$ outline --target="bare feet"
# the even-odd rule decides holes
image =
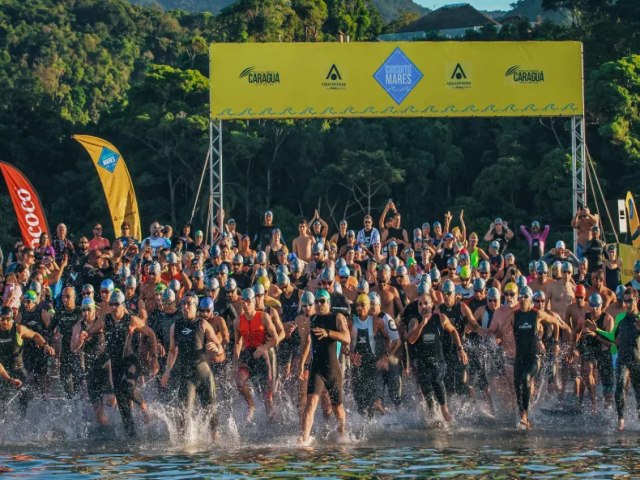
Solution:
[[[447,422],[451,422],[452,421],[452,417],[448,410],[448,408],[446,405],[442,405],[441,408],[441,412],[445,421]]]
[[[381,415],[385,415],[386,413],[386,411],[383,405],[382,406],[382,401],[379,399],[378,399],[374,402],[373,409],[374,411],[381,414]]]
[[[624,423],[624,419],[619,419],[618,422],[618,431],[620,431],[620,432],[624,431],[625,426]]]

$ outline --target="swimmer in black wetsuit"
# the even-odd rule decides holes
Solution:
[[[343,404],[343,379],[339,361],[340,350],[351,342],[346,317],[340,313],[331,313],[331,296],[328,291],[322,289],[317,292],[314,300],[316,312],[309,320],[309,326],[304,337],[301,332],[302,349],[305,353],[310,343],[311,359],[307,392],[308,396],[304,414],[300,441],[303,445],[309,441],[315,413],[320,397],[324,389],[328,390],[329,397],[338,422],[338,432],[342,436],[345,432],[346,415]]]
[[[453,344],[457,350],[459,360],[461,365],[466,365],[469,360],[464,350],[460,336],[454,326],[445,315],[433,310],[433,299],[425,292],[417,298],[420,321],[414,317],[410,322],[407,335],[407,342],[415,346],[413,350],[415,365],[416,380],[428,404],[433,407],[433,395],[440,406],[444,420],[448,422],[452,420],[446,401],[446,392],[444,381],[447,368],[443,347],[443,341],[446,334],[450,335]]]

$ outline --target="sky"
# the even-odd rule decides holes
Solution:
[[[439,8],[444,5],[458,3],[469,3],[477,9],[480,10],[510,10],[510,4],[515,2],[515,0],[438,0],[414,0],[414,2],[431,9]]]

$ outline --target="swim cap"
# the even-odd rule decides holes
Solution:
[[[455,287],[454,283],[450,280],[446,280],[442,286],[442,292],[445,293],[452,293],[455,291]]]
[[[490,249],[494,249],[498,251],[500,248],[500,244],[499,242],[494,240],[494,241],[491,242],[489,246]]]
[[[363,293],[368,293],[369,291],[369,285],[365,278],[361,278],[358,282],[357,287],[357,291]]]
[[[518,287],[521,288],[528,285],[527,279],[523,275],[519,275],[516,280],[516,282],[515,282]]]
[[[533,297],[533,293],[530,287],[526,286],[523,286],[519,291],[519,297],[526,297],[531,298]]]
[[[175,292],[171,289],[166,288],[162,293],[162,297],[163,303],[171,303],[175,302],[176,298],[176,296]]]
[[[244,261],[244,259],[242,255],[240,254],[236,254],[233,258],[233,263],[236,264],[242,264]]]
[[[346,266],[344,266],[340,268],[339,273],[339,277],[342,278],[348,278],[350,275],[350,269]]]
[[[538,290],[534,292],[533,296],[533,300],[540,300],[545,301],[546,299],[546,297],[544,291],[540,290]]]
[[[575,297],[585,297],[586,295],[586,290],[583,284],[578,284],[575,289]]]
[[[266,264],[267,262],[267,257],[265,252],[263,251],[259,251],[257,254],[256,259],[256,263],[261,264]]]
[[[166,257],[166,261],[171,265],[175,265],[180,263],[177,255],[173,252],[170,252]]]
[[[207,277],[205,280],[205,287],[208,289],[212,290],[216,290],[220,288],[220,285],[218,279],[214,277]]]
[[[256,283],[260,285],[264,288],[265,291],[268,291],[270,287],[270,281],[268,277],[266,276],[262,276],[258,278],[257,277]]]
[[[202,270],[198,269],[192,273],[192,277],[198,279],[204,278],[204,273]]]
[[[573,271],[573,267],[571,263],[567,262],[562,262],[561,268],[561,272],[566,273],[564,272],[572,273]]]
[[[311,305],[314,303],[315,299],[313,293],[309,291],[305,291],[301,297],[300,301],[302,305]]]
[[[115,287],[114,282],[110,279],[106,279],[101,282],[100,289],[103,290],[107,290],[111,293],[113,291]]]
[[[459,276],[463,279],[469,279],[471,276],[471,270],[469,266],[465,265],[460,270]]]
[[[95,303],[92,297],[84,297],[81,303],[81,307],[90,308],[95,308]]]
[[[447,264],[448,268],[452,269],[456,268],[458,263],[456,257],[452,256],[447,260]]]
[[[320,276],[320,280],[324,282],[330,282],[334,281],[334,271],[329,268],[324,268],[321,273]]]
[[[330,302],[330,295],[328,291],[324,289],[321,289],[316,292],[315,298],[318,299],[322,298]]]
[[[181,290],[181,283],[176,279],[174,279],[169,282],[168,288],[172,290],[177,293],[178,292]]]
[[[245,288],[242,292],[242,299],[245,300],[254,300],[255,298],[255,293],[253,289],[251,288]]]
[[[404,265],[400,265],[396,271],[396,275],[401,277],[407,275],[407,269]]]
[[[623,297],[626,287],[623,285],[619,285],[616,289],[615,293],[618,300],[621,301]]]
[[[41,283],[35,280],[33,281],[32,281],[29,287],[29,290],[33,290],[35,292],[39,295],[42,291],[42,287]],[[91,292],[93,292],[93,286],[89,284],[91,287]]]
[[[134,288],[134,290],[137,286],[137,280],[135,276],[130,276],[126,279],[125,284],[125,286],[130,288]]]
[[[286,275],[289,275],[289,269],[287,265],[283,264],[280,264],[276,269],[276,274],[280,274],[282,273]]]
[[[565,242],[561,240],[558,240],[556,243],[555,248],[558,249],[565,249],[566,247]]]
[[[281,285],[285,286],[290,284],[290,280],[288,276],[283,272],[279,272],[276,277],[276,281],[277,285]]]
[[[111,294],[109,301],[110,303],[112,302],[117,303],[121,306],[125,301],[125,297],[123,293],[119,290],[115,289]]]
[[[365,305],[367,307],[371,304],[370,299],[368,295],[364,294],[361,294],[357,296],[356,300],[356,304],[361,303]]]
[[[216,275],[228,275],[229,271],[229,270],[226,264],[223,264],[219,265],[216,271]]]
[[[31,290],[27,290],[23,295],[22,297],[24,300],[28,300],[33,302],[37,301],[37,294],[35,291]]]
[[[430,270],[429,274],[432,282],[437,282],[441,279],[441,275],[439,270],[435,266]]]
[[[345,259],[341,257],[335,263],[335,268],[339,271],[340,268],[348,266]]]
[[[536,267],[536,271],[539,275],[540,274],[548,273],[548,267],[547,263],[541,260],[537,263]]]
[[[167,287],[164,283],[160,283],[155,286],[155,293],[158,294],[162,294],[167,288]]]
[[[478,271],[481,273],[489,273],[490,271],[490,265],[488,261],[484,260],[483,260],[479,263],[478,267]]]
[[[369,299],[371,304],[374,305],[380,305],[381,303],[381,299],[378,293],[376,292],[370,292],[368,296]]]
[[[487,294],[487,298],[493,300],[495,299],[499,301],[500,299],[500,292],[497,288],[493,287],[492,287],[488,289]]]
[[[228,291],[233,291],[237,289],[237,283],[234,278],[230,278],[226,281],[225,286],[225,290]]]
[[[528,267],[530,272],[535,270],[537,266],[537,262],[535,260],[531,260],[533,261],[530,261]]]
[[[209,253],[210,257],[215,258],[220,257],[221,253],[220,247],[217,245],[215,245],[210,248]]]
[[[312,250],[312,254],[319,254],[323,252],[324,251],[324,247],[323,243],[319,242],[317,242],[313,245]]]
[[[476,278],[473,283],[473,290],[479,292],[484,290],[486,286],[486,283],[484,279],[480,278]]]
[[[265,290],[263,285],[259,283],[256,283],[253,287],[253,289],[255,296],[265,295]]]
[[[603,305],[603,300],[599,293],[593,293],[589,298],[588,302],[591,307],[599,307]]]
[[[161,268],[160,264],[156,261],[153,261],[150,267],[150,273],[156,275],[160,274],[161,272]]]
[[[205,297],[203,298],[202,298],[199,305],[199,309],[206,310],[213,310],[214,304],[213,300],[209,297]]]
[[[510,283],[507,283],[504,289],[505,292],[510,291],[508,292],[518,293],[518,289],[517,285],[513,282],[508,282]]]

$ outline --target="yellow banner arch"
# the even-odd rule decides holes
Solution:
[[[582,43],[573,41],[463,42],[442,42],[266,43],[212,44],[210,48],[210,114],[213,119],[305,118],[388,117],[505,117],[576,116],[583,114],[583,82]]]
[[[110,212],[116,238],[120,234],[122,222],[128,222],[130,226],[130,235],[140,241],[142,234],[137,200],[132,182],[124,160],[121,154],[111,143],[96,137],[85,135],[74,135],[72,138],[79,142],[88,152],[93,162],[102,184],[106,199]]]

